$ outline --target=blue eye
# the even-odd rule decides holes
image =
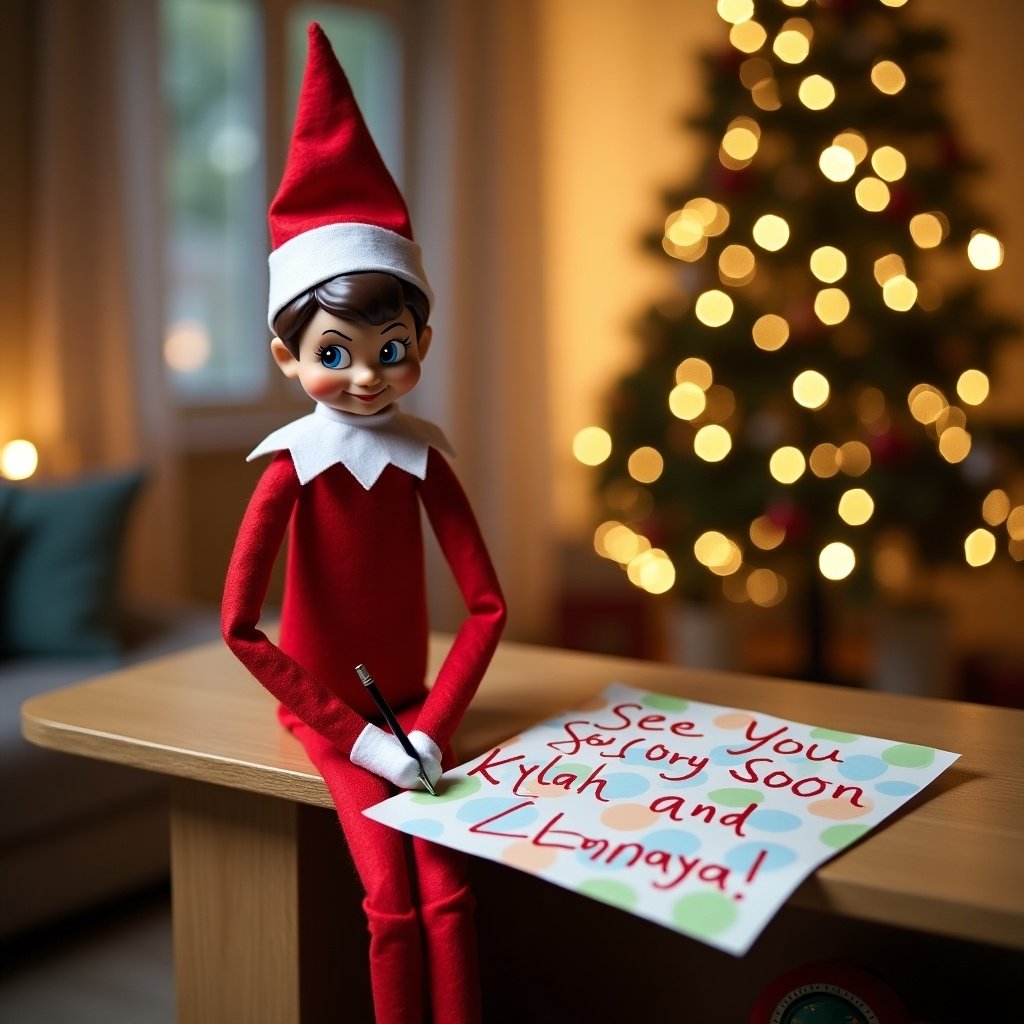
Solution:
[[[410,343],[407,339],[403,341],[389,341],[381,348],[380,355],[380,361],[382,365],[387,366],[395,365],[403,361],[406,357],[408,348]]]
[[[318,349],[316,355],[320,362],[325,368],[332,369],[339,369],[348,367],[351,363],[351,358],[349,353],[344,347],[336,345],[328,345]]]

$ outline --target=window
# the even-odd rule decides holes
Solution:
[[[402,85],[399,34],[392,18],[372,7],[323,2],[286,4],[283,23],[269,23],[271,5],[259,0],[162,0],[162,86],[167,119],[167,157],[165,165],[165,308],[164,359],[174,395],[186,406],[251,406],[265,399],[271,386],[266,309],[267,208],[279,174],[269,170],[268,153],[285,152],[306,58],[306,26],[319,20],[332,41],[387,165],[400,183],[402,175]],[[267,61],[267,38],[283,38],[283,60]]]

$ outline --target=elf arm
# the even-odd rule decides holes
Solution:
[[[420,491],[425,509],[442,551],[452,570],[469,614],[457,634],[416,722],[416,729],[430,736],[442,750],[448,745],[480,683],[497,645],[506,617],[504,598],[479,528],[463,489],[444,457],[432,447],[429,452],[427,472]]]
[[[289,454],[281,453],[274,458],[259,481],[243,518],[230,562],[222,602],[222,632],[227,645],[253,676],[282,704],[308,725],[347,755],[368,722],[271,642],[258,625],[273,567],[301,488]]]

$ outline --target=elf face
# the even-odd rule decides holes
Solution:
[[[342,412],[365,415],[378,413],[412,390],[420,378],[421,366],[431,339],[431,327],[424,327],[418,339],[410,310],[404,310],[399,318],[380,325],[370,325],[344,319],[320,308],[307,324],[300,339],[298,360],[277,337],[270,343],[274,359],[287,377],[298,380],[306,393],[317,402]]]

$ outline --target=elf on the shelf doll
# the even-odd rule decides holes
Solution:
[[[415,387],[432,337],[427,321],[432,296],[402,198],[380,158],[328,41],[316,24],[310,26],[308,59],[285,175],[271,208],[270,321],[274,361],[316,401],[315,412],[271,434],[249,457],[273,454],[247,508],[228,570],[222,609],[223,636],[235,655],[280,702],[279,718],[304,746],[331,792],[362,885],[370,935],[371,985],[378,1024],[422,1021],[424,980],[436,1024],[480,1020],[471,899],[463,855],[414,837],[409,856],[405,837],[360,813],[402,788],[417,787],[418,765],[380,724],[377,710],[354,671],[365,662],[414,744],[432,784],[449,764],[449,743],[494,652],[506,615],[500,588],[469,504],[443,453],[448,446],[439,428],[399,411],[395,401]],[[425,686],[428,638],[420,508],[424,509],[467,605],[467,616],[429,692]],[[279,643],[273,645],[258,625],[273,564],[288,528],[290,535]]]

